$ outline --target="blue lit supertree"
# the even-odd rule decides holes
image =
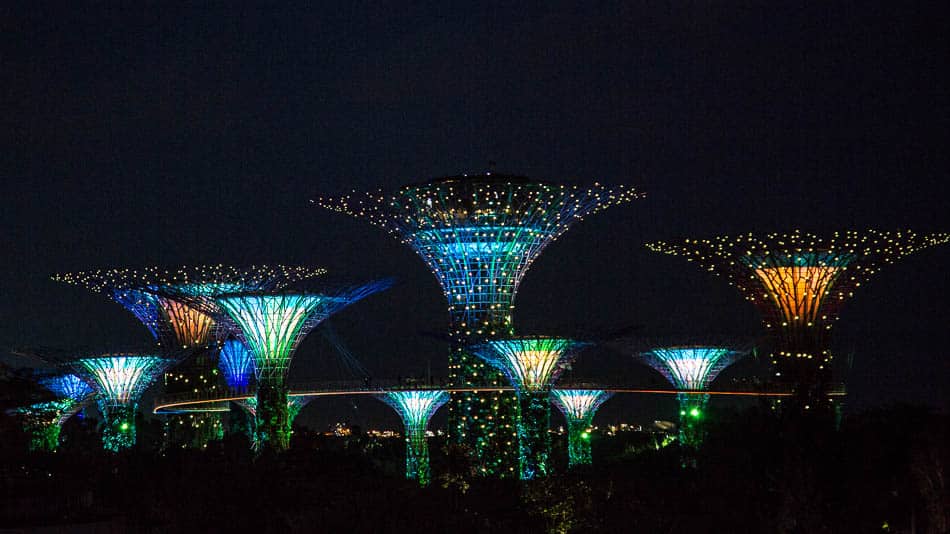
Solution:
[[[227,335],[228,325],[219,324],[211,315],[193,303],[196,299],[212,298],[216,295],[245,291],[279,289],[295,282],[324,274],[325,270],[286,266],[254,266],[247,268],[214,265],[210,266],[185,266],[170,270],[153,267],[141,269],[110,269],[53,275],[54,280],[85,287],[95,292],[104,293],[124,307],[143,323],[164,351],[176,353],[188,351],[186,360],[164,375],[164,385],[168,393],[182,393],[197,390],[212,393],[220,387],[219,371],[214,364],[215,338]],[[166,443],[202,448],[211,440],[223,438],[223,428],[219,413],[227,408],[223,405],[213,404],[166,417]]]
[[[517,426],[520,473],[521,480],[545,476],[548,471],[547,463],[550,452],[550,394],[552,385],[565,366],[575,358],[579,351],[587,347],[588,343],[562,338],[540,337],[523,337],[492,341],[470,347],[471,351],[504,374],[515,390],[519,403],[519,414]]]
[[[406,479],[415,480],[424,487],[429,484],[431,477],[428,448],[426,433],[429,422],[434,413],[449,400],[450,396],[446,391],[438,390],[409,390],[405,391],[390,391],[377,397],[393,408],[400,416],[404,425],[406,448]]]
[[[223,342],[220,350],[218,366],[222,373],[229,388],[236,390],[244,390],[248,387],[250,379],[254,372],[254,355],[241,340],[229,339]]]
[[[555,389],[552,393],[551,399],[565,417],[568,433],[568,457],[569,467],[592,463],[591,446],[590,442],[592,421],[599,407],[611,397],[613,393],[602,390],[572,389]]]
[[[704,434],[702,424],[709,395],[700,392],[706,390],[722,370],[743,356],[745,352],[718,346],[680,346],[654,348],[641,355],[643,361],[662,374],[676,389],[681,391],[677,396],[680,408],[679,429],[679,440],[685,447],[696,448],[702,443]]]
[[[466,346],[513,334],[512,315],[516,293],[524,275],[546,246],[585,216],[641,196],[636,190],[621,187],[613,189],[597,184],[583,188],[532,180],[522,177],[486,174],[442,178],[403,187],[393,194],[373,193],[315,200],[316,205],[365,219],[393,234],[416,251],[437,278],[447,299],[451,325],[449,332],[453,346],[449,356],[449,374],[453,387],[468,388],[502,385],[501,374],[465,350]],[[515,438],[513,424],[517,411],[512,394],[499,392],[454,393],[449,405],[449,431],[452,438],[471,447],[483,472],[503,476],[514,474],[516,458],[508,444]]]
[[[139,399],[146,389],[172,364],[173,360],[150,354],[140,354],[118,353],[81,358],[72,362],[72,366],[77,374],[85,377],[90,383],[95,384],[95,397],[103,419],[102,432],[103,448],[115,452],[132,447],[136,440],[135,416]]]

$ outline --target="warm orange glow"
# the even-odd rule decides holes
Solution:
[[[181,347],[200,346],[209,342],[214,321],[210,316],[193,308],[174,300],[161,298],[162,308],[175,337]]]
[[[818,311],[825,295],[843,268],[834,266],[781,266],[759,268],[754,271],[766,287],[775,303],[789,323],[802,321],[813,324],[818,317]]]

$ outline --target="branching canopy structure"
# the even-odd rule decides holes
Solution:
[[[229,387],[236,390],[243,390],[248,387],[251,376],[255,370],[253,354],[242,341],[235,339],[229,339],[223,342],[219,355],[219,367],[222,372]]]
[[[679,432],[680,442],[685,446],[696,448],[703,442],[703,432],[701,422],[710,395],[694,392],[706,390],[720,372],[746,354],[726,347],[712,346],[679,346],[654,348],[642,354],[643,361],[659,372],[679,390],[685,390],[677,395],[680,406],[680,417]]]
[[[450,399],[450,395],[446,391],[438,390],[417,390],[413,391],[394,391],[379,395],[380,399],[392,407],[400,416],[404,424],[406,444],[406,479],[417,480],[421,486],[425,486],[429,484],[431,477],[426,432],[430,420],[433,414]]]
[[[563,414],[567,423],[568,435],[568,455],[569,467],[588,464],[592,463],[590,436],[592,421],[599,407],[611,397],[613,393],[602,390],[569,389],[554,389],[551,397],[552,401]]]
[[[512,316],[516,294],[523,276],[545,247],[585,216],[643,196],[632,188],[610,188],[597,184],[584,188],[531,180],[523,177],[485,174],[442,178],[401,188],[395,194],[373,193],[348,195],[340,198],[320,198],[314,202],[322,207],[364,219],[384,229],[415,250],[437,278],[448,302],[454,348],[450,355],[449,377],[455,387],[471,387],[500,385],[499,374],[462,349],[470,343],[513,334]],[[512,469],[513,459],[507,444],[510,440],[514,406],[509,394],[496,393],[454,394],[449,406],[449,434],[458,441],[472,446],[484,471],[505,475]]]
[[[579,351],[590,344],[564,338],[540,337],[518,337],[504,340],[496,340],[472,346],[470,350],[507,376],[517,394],[520,406],[520,417],[518,423],[518,432],[520,476],[523,480],[547,475],[547,461],[550,454],[550,437],[548,432],[550,421],[550,410],[549,397],[552,384],[565,366],[573,360]]]
[[[774,332],[778,346],[772,357],[778,379],[796,384],[804,391],[817,386],[820,393],[831,374],[828,332],[837,319],[842,305],[864,281],[879,271],[880,267],[908,255],[950,240],[950,234],[940,233],[922,235],[909,231],[886,232],[873,230],[861,233],[854,231],[836,232],[826,237],[796,230],[787,234],[745,235],[698,240],[688,239],[681,243],[658,242],[646,245],[653,251],[682,256],[698,263],[708,271],[726,276],[762,313],[766,327]]]
[[[73,364],[75,371],[95,385],[97,402],[104,419],[103,430],[103,444],[105,449],[115,451],[131,447],[135,444],[135,415],[138,401],[142,394],[162,373],[174,361],[157,355],[120,353],[101,355],[78,359]]]

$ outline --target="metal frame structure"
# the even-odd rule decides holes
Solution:
[[[502,384],[500,375],[464,349],[470,344],[512,335],[514,301],[523,276],[545,247],[585,216],[640,197],[636,190],[621,186],[613,189],[597,184],[585,188],[548,183],[515,176],[485,174],[441,178],[403,187],[391,195],[379,192],[318,199],[314,202],[322,207],[366,220],[394,235],[418,254],[437,278],[447,300],[453,349],[449,353],[449,374],[453,387],[487,387]],[[449,404],[449,432],[454,441],[469,445],[484,473],[505,476],[514,474],[516,459],[507,443],[514,439],[512,424],[516,416],[515,400],[507,393],[479,393],[455,394]]]
[[[890,232],[871,230],[865,232],[845,231],[822,236],[796,230],[789,233],[776,233],[761,235],[747,234],[706,239],[688,239],[681,243],[656,242],[646,245],[652,251],[685,257],[713,273],[726,276],[760,312],[777,345],[771,358],[776,380],[795,385],[800,397],[798,404],[803,407],[824,404],[827,398],[824,392],[833,377],[829,340],[831,328],[838,318],[842,306],[858,286],[878,272],[883,265],[927,248],[949,242],[950,233],[917,234],[911,231]]]
[[[427,486],[431,479],[431,472],[427,439],[426,434],[429,422],[434,413],[451,398],[449,393],[443,390],[413,390],[409,391],[394,391],[376,396],[395,410],[403,421],[405,431],[406,451],[406,479],[415,480],[422,486]]]
[[[602,404],[612,397],[613,393],[605,390],[583,389],[556,389],[551,392],[551,400],[564,416],[567,424],[568,440],[568,468],[592,464],[591,441],[591,427],[594,416]]]

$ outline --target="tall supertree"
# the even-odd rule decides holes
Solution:
[[[522,177],[487,174],[441,178],[403,187],[393,194],[373,193],[315,200],[322,207],[365,219],[389,232],[416,251],[437,278],[448,302],[452,348],[449,355],[449,377],[454,388],[476,388],[503,384],[501,375],[465,350],[467,346],[514,334],[512,318],[515,297],[523,276],[545,247],[585,216],[641,196],[636,190],[621,187],[613,189],[597,184],[583,188],[532,180]],[[515,402],[510,393],[494,392],[454,393],[449,404],[449,433],[455,441],[470,446],[484,474],[513,475],[517,461],[508,443],[514,439]]]
[[[262,449],[285,450],[289,445],[290,433],[286,376],[293,356],[299,344],[310,331],[331,315],[362,298],[389,287],[392,281],[386,280],[353,287],[322,290],[318,292],[250,292],[220,295],[212,301],[195,301],[210,306],[207,311],[222,321],[231,321],[235,327],[234,333],[254,355],[254,368],[257,385],[257,440]]]
[[[777,380],[794,386],[799,407],[806,409],[814,405],[826,405],[828,384],[832,379],[832,357],[829,347],[829,333],[845,301],[853,295],[853,291],[885,265],[911,254],[950,240],[950,234],[940,233],[922,235],[909,231],[888,232],[871,230],[862,233],[854,231],[835,232],[825,237],[796,230],[787,234],[745,235],[698,240],[688,239],[681,243],[658,242],[646,245],[653,251],[682,256],[698,263],[708,271],[726,276],[759,310],[777,343],[771,357]]]
[[[132,447],[136,441],[135,415],[138,401],[144,392],[174,361],[154,354],[141,354],[117,353],[81,358],[71,363],[75,372],[95,385],[97,404],[103,417],[102,432],[103,445],[105,449],[115,452]]]
[[[222,373],[229,388],[240,391],[247,389],[250,379],[254,372],[254,355],[243,342],[237,339],[229,339],[223,342],[220,350],[218,366]]]
[[[52,279],[75,285],[82,285],[95,292],[104,293],[128,310],[143,323],[163,350],[173,352],[190,351],[186,360],[165,374],[164,383],[167,393],[182,393],[197,390],[212,392],[221,387],[218,370],[214,364],[215,339],[226,335],[226,326],[217,324],[213,316],[191,303],[189,299],[211,298],[219,294],[245,291],[281,289],[295,282],[324,274],[325,270],[286,266],[254,266],[247,268],[214,265],[210,266],[185,266],[170,270],[153,267],[141,269],[110,269],[54,275]],[[184,413],[169,415],[166,419],[166,438],[169,444],[202,448],[212,439],[219,439],[224,435],[219,413],[227,408],[222,405],[211,405]]]
[[[680,406],[678,434],[680,442],[683,446],[696,449],[701,445],[704,435],[702,421],[709,395],[703,393],[715,379],[721,371],[743,356],[745,352],[731,349],[727,347],[690,345],[685,346],[653,348],[641,355],[643,361],[662,374],[680,393],[676,394]]]
[[[590,436],[592,421],[599,407],[614,394],[604,390],[570,389],[555,389],[552,393],[551,399],[564,416],[567,424],[568,436],[568,457],[569,467],[574,467],[580,465],[588,465],[592,463]]]
[[[430,484],[431,474],[428,446],[426,436],[427,427],[434,413],[449,400],[450,396],[446,391],[438,390],[409,390],[405,391],[390,391],[377,397],[393,408],[400,416],[404,424],[406,445],[406,479],[415,480],[422,486]]]
[[[505,340],[496,340],[470,347],[472,352],[483,359],[493,367],[505,375],[515,391],[519,402],[519,415],[517,424],[520,476],[523,480],[546,476],[548,471],[547,463],[550,452],[550,396],[552,385],[561,372],[588,343],[563,338],[541,337],[513,337]]]

